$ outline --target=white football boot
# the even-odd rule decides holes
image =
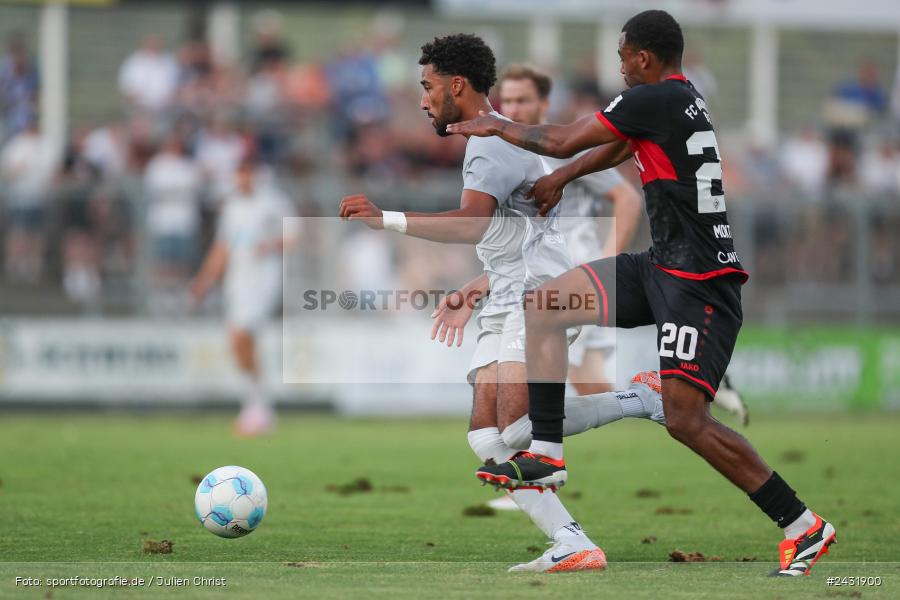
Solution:
[[[251,403],[243,406],[237,418],[234,423],[233,432],[236,437],[243,438],[250,438],[262,436],[273,433],[276,425],[276,415],[274,410],[270,405],[263,403]]]
[[[604,552],[591,541],[587,536],[582,534],[561,537],[558,541],[550,542],[551,546],[544,554],[530,562],[517,565],[510,568],[508,572],[568,572],[586,570],[601,570],[606,568],[607,564]]]

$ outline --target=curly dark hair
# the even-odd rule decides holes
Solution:
[[[488,45],[479,37],[473,34],[464,34],[460,33],[437,38],[421,46],[422,54],[418,61],[420,65],[432,65],[435,71],[441,75],[465,77],[476,92],[487,94],[496,81],[496,63],[494,54]]]
[[[638,50],[644,50],[654,53],[665,65],[675,65],[680,64],[684,47],[684,41],[681,27],[669,13],[661,10],[647,10],[634,16],[627,21],[622,30],[625,34],[625,43]]]

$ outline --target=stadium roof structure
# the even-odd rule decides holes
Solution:
[[[757,24],[769,24],[777,26],[819,29],[900,31],[900,3],[895,0],[858,0],[854,2],[839,0],[655,0],[651,2],[628,0],[530,0],[434,0],[435,7],[445,15],[472,18],[504,18],[520,20],[532,20],[546,18],[566,21],[607,20],[622,20],[643,9],[664,9],[685,24],[696,25],[746,26]]]
[[[750,31],[748,83],[749,111],[746,131],[757,147],[773,146],[778,136],[778,80],[781,64],[778,31],[782,29],[846,32],[888,32],[900,35],[900,2],[896,0],[859,0],[853,3],[842,0],[651,0],[526,0],[434,0],[436,9],[445,16],[457,18],[527,21],[531,24],[530,44],[532,60],[549,67],[557,65],[561,56],[561,24],[571,22],[597,24],[597,72],[603,84],[612,89],[620,85],[619,58],[616,51],[622,23],[638,11],[651,8],[668,10],[684,26],[745,28]]]

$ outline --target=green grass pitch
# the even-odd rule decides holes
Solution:
[[[760,599],[900,597],[900,486],[897,458],[900,454],[900,415],[757,417],[745,433],[809,505],[837,524],[838,542],[809,577],[798,580],[768,580],[780,533],[747,498],[657,426],[648,422],[621,422],[566,441],[571,483],[561,492],[565,504],[607,554],[611,564],[605,572],[547,575],[505,573],[510,565],[531,559],[545,548],[542,534],[520,513],[465,517],[462,510],[496,496],[490,488],[480,487],[472,472],[478,465],[465,441],[465,420],[353,420],[317,415],[287,414],[276,435],[262,440],[232,440],[225,416],[33,416],[5,414],[0,420],[0,598],[62,598],[237,597],[274,598],[423,597]],[[193,515],[194,478],[227,463],[252,468],[269,487],[269,512],[258,531],[243,539],[222,540],[204,531]],[[113,577],[117,575],[149,580],[148,588],[16,587],[15,577]],[[155,577],[224,577],[227,587],[160,587]],[[721,558],[721,562],[674,564],[667,559],[675,549]],[[879,587],[827,586],[829,577],[881,577]],[[142,543],[148,539],[173,541],[172,554],[143,554]],[[342,495],[333,487],[365,477],[373,489]]]

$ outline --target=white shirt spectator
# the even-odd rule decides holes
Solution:
[[[125,170],[126,162],[126,152],[122,138],[118,131],[112,125],[92,130],[84,139],[83,153],[86,160],[101,172],[104,177],[112,177],[120,174]]]
[[[175,153],[163,152],[152,159],[148,165],[145,176],[145,188],[148,200],[147,221],[149,231],[154,235],[173,235],[186,236],[195,235],[199,222],[199,205],[198,198],[201,181],[201,174],[195,163],[186,156]]]
[[[697,64],[693,66],[684,68],[683,73],[687,79],[691,82],[700,94],[707,100],[713,99],[718,94],[718,85],[715,77],[711,70],[702,64]]]
[[[785,143],[782,151],[781,160],[785,178],[803,192],[810,195],[815,195],[821,192],[825,183],[828,166],[828,150],[823,141],[813,131],[807,131],[791,137]]]
[[[891,144],[887,143],[867,151],[862,157],[860,161],[859,171],[860,181],[864,189],[872,192],[892,194],[897,192],[900,187],[900,155]]]
[[[138,107],[153,111],[157,111],[166,108],[174,95],[178,82],[179,70],[177,62],[171,54],[163,51],[155,51],[143,49],[139,49],[127,58],[120,68],[118,82],[121,93],[135,102]]]
[[[244,103],[249,114],[255,119],[265,119],[270,118],[280,110],[282,101],[282,83],[279,77],[279,72],[274,68],[261,70],[250,78],[247,85]]]
[[[694,86],[703,97],[708,101],[714,98],[718,92],[718,84],[714,74],[704,63],[701,56],[695,52],[689,51],[685,53],[683,65],[683,74]]]
[[[45,200],[56,164],[56,159],[51,144],[38,132],[33,129],[27,129],[14,136],[0,152],[0,173],[10,205],[20,207],[40,206]]]
[[[233,188],[234,174],[241,160],[245,150],[243,141],[240,135],[232,131],[227,130],[223,131],[205,130],[198,137],[195,152],[198,163],[205,173],[209,180],[214,201],[219,203]]]

